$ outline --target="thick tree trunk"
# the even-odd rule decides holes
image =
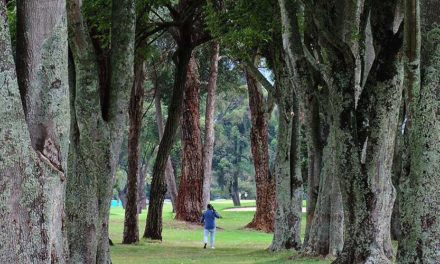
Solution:
[[[356,108],[356,101],[352,99],[337,102],[335,96],[342,98],[355,94],[355,74],[340,80],[341,94],[333,94],[332,98],[334,106],[345,105],[332,114],[340,116],[335,121],[339,129],[337,141],[342,143],[342,151],[338,166],[339,173],[345,214],[345,237],[343,250],[334,263],[390,263],[393,256],[390,233],[391,214],[395,196],[395,191],[391,181],[391,172],[394,149],[395,131],[397,124],[401,100],[402,76],[401,50],[402,40],[400,32],[394,32],[394,20],[380,21],[384,17],[392,17],[396,9],[396,3],[377,4],[377,9],[372,10],[372,25],[374,34],[375,45],[382,47],[376,56],[373,66]],[[355,64],[341,65],[337,68],[353,68]]]
[[[69,172],[67,184],[66,212],[70,254],[70,262],[75,263],[110,263],[108,229],[108,221],[113,181],[116,166],[121,144],[122,134],[125,128],[130,89],[133,84],[135,19],[134,0],[114,1],[112,7],[111,70],[109,74],[110,87],[100,87],[97,60],[87,27],[81,13],[81,0],[67,0],[70,42],[75,65],[75,87],[71,87],[71,111],[72,117],[69,156]],[[105,89],[108,97],[100,98],[100,90]]]
[[[399,245],[398,263],[440,263],[440,218],[438,214],[440,207],[440,196],[438,190],[440,183],[440,159],[439,155],[440,147],[439,141],[440,135],[440,89],[439,85],[440,63],[440,38],[438,37],[440,20],[438,14],[439,2],[431,0],[412,1],[406,1],[406,7],[408,22],[405,34],[406,40],[406,45],[407,73],[407,115],[408,119],[407,128],[410,134],[407,134],[410,159],[408,174],[403,174],[402,188],[402,198],[400,202],[401,207],[402,235]]]
[[[266,102],[262,93],[261,88],[257,81],[250,74],[246,73],[247,85],[248,85],[249,103],[252,124],[250,136],[251,140],[251,146],[253,161],[255,169],[256,195],[257,195],[256,204],[256,212],[252,221],[246,227],[267,232],[273,232],[274,228],[275,204],[275,178],[270,174],[269,167],[268,136],[268,116]]]
[[[319,35],[320,41],[326,50],[326,56],[319,62],[310,54],[306,55],[309,61],[314,61],[313,67],[321,72],[330,89],[331,112],[333,119],[332,125],[335,130],[338,147],[337,168],[342,195],[345,225],[343,250],[334,263],[389,263],[392,256],[390,233],[390,221],[395,192],[391,182],[391,169],[394,147],[395,131],[401,99],[402,75],[401,51],[402,41],[401,26],[402,18],[399,7],[399,1],[378,1],[367,5],[362,1],[347,2],[341,3],[321,1],[312,6],[314,23],[324,33]],[[370,59],[361,51],[368,48],[370,38],[372,42],[376,52],[371,72],[359,70],[360,60],[364,62]],[[335,14],[328,12],[333,8],[345,11]],[[371,24],[372,39],[367,32]],[[354,33],[362,36],[358,38],[350,38]]]
[[[270,251],[279,251],[292,248],[297,250],[301,248],[300,232],[300,228],[302,205],[302,180],[299,163],[299,111],[298,102],[294,95],[293,88],[290,82],[287,78],[287,71],[280,55],[277,59],[281,63],[275,64],[276,92],[275,96],[279,111],[278,138],[277,152],[275,161],[276,203],[275,226],[273,241],[269,248]]]
[[[166,163],[165,172],[165,179],[167,187],[167,191],[170,196],[173,209],[173,212],[177,211],[176,210],[177,194],[178,196],[176,182],[173,168],[171,158],[168,156]],[[159,138],[162,139],[164,130],[163,123],[162,111],[160,95],[159,90],[156,90],[155,97],[156,122],[157,123]],[[156,89],[158,89],[157,85],[156,84]]]
[[[206,107],[205,118],[205,124],[203,152],[203,208],[207,208],[206,207],[210,200],[210,192],[212,180],[212,163],[214,147],[215,136],[214,123],[214,118],[216,95],[217,80],[218,74],[218,69],[219,55],[220,47],[218,42],[214,41],[212,44],[210,72],[207,89]]]
[[[331,131],[327,140],[327,144],[324,149],[323,156],[323,167],[321,173],[318,198],[314,215],[311,225],[308,241],[304,246],[304,251],[307,255],[336,256],[342,250],[343,242],[343,216],[342,199],[337,176],[336,163],[336,159],[338,159],[337,148],[337,144],[334,131]]]
[[[197,66],[194,56],[192,57],[189,64],[187,75],[186,85],[184,99],[184,106],[181,125],[182,131],[182,173],[180,179],[178,196],[177,201],[176,219],[189,222],[199,222],[202,211],[203,187],[203,168],[202,145],[199,120],[200,120],[199,107],[199,96],[200,84]]]
[[[162,240],[162,213],[164,198],[167,190],[164,177],[165,169],[169,157],[169,153],[174,143],[175,136],[179,125],[180,116],[183,109],[183,100],[189,61],[190,61],[192,50],[189,46],[179,46],[175,53],[175,62],[176,66],[173,93],[170,105],[168,109],[168,116],[163,136],[160,143],[153,171],[153,177],[151,187],[149,206],[144,237],[157,240]]]
[[[135,78],[131,92],[129,107],[129,125],[128,148],[128,159],[127,192],[127,203],[125,209],[125,215],[123,239],[122,244],[131,244],[139,241],[138,210],[138,188],[140,152],[140,137],[142,126],[143,109],[144,99],[144,64],[142,60],[135,63]]]
[[[18,82],[14,63],[4,1],[0,1],[0,120],[0,181],[0,245],[0,263],[66,263],[68,259],[67,246],[63,224],[64,214],[65,176],[69,133],[68,90],[67,31],[65,12],[65,1],[17,1],[17,43],[20,42],[17,51],[17,70],[20,74]],[[19,85],[22,96],[20,101]]]

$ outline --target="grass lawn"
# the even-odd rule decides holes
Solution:
[[[129,264],[133,263],[164,264],[211,263],[217,264],[226,263],[230,264],[259,263],[271,263],[275,264],[290,263],[331,263],[328,260],[297,258],[289,259],[296,253],[288,252],[276,254],[269,253],[265,250],[271,242],[273,235],[244,229],[242,228],[252,220],[254,212],[227,212],[223,209],[234,207],[230,200],[212,203],[223,218],[217,221],[218,228],[216,236],[216,250],[202,248],[202,239],[203,231],[202,227],[189,225],[174,220],[170,204],[165,204],[163,215],[164,225],[162,243],[153,243],[143,239],[136,245],[121,245],[122,238],[124,217],[124,210],[120,208],[112,208],[110,215],[110,236],[115,245],[110,248],[113,264]],[[146,210],[140,216],[140,235],[142,236],[144,230],[146,215]],[[255,206],[255,201],[243,201],[242,206]]]

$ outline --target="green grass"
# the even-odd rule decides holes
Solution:
[[[211,263],[217,264],[228,263],[235,263],[239,264],[252,263],[282,264],[287,263],[318,263],[322,264],[331,262],[318,259],[310,259],[295,257],[295,252],[287,252],[275,254],[265,251],[272,239],[272,234],[268,234],[244,229],[242,228],[252,220],[254,212],[228,212],[222,210],[233,207],[231,201],[213,202],[214,207],[224,218],[217,220],[218,230],[216,236],[216,250],[202,249],[202,238],[203,232],[202,227],[189,225],[174,220],[170,204],[165,204],[163,215],[164,226],[163,233],[163,241],[159,243],[153,243],[143,239],[136,245],[121,245],[123,231],[124,211],[120,208],[112,208],[110,216],[110,236],[115,245],[110,248],[113,264],[129,264],[133,263],[164,264]],[[140,234],[143,234],[146,216],[146,210],[140,216]],[[256,206],[254,201],[244,201],[241,206]],[[294,260],[289,259],[294,255]]]

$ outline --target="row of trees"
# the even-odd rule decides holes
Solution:
[[[142,121],[146,114],[144,105],[146,76],[153,85],[159,143],[155,154],[147,219],[144,238],[162,239],[162,209],[166,192],[170,194],[179,220],[194,222],[209,199],[212,174],[216,93],[220,50],[234,62],[230,67],[244,73],[249,95],[251,151],[254,165],[257,196],[257,212],[249,227],[275,233],[269,250],[302,249],[308,254],[337,255],[335,263],[390,263],[393,257],[390,229],[393,208],[397,194],[401,234],[397,258],[399,263],[440,263],[438,246],[439,224],[437,217],[439,194],[435,189],[439,181],[438,170],[439,46],[437,0],[306,1],[292,0],[267,1],[137,0],[54,0],[0,1],[0,135],[0,186],[1,190],[0,231],[0,261],[22,263],[110,263],[108,229],[110,199],[123,138],[128,122],[127,201],[123,243],[133,243],[139,240],[138,202],[144,170],[140,148]],[[152,58],[166,61],[168,53],[174,61],[172,90],[168,94],[166,124],[162,122],[158,64]],[[268,123],[275,104],[278,119],[277,148],[272,171],[269,164]],[[179,133],[181,137],[181,174],[178,186],[169,156]],[[305,241],[300,240],[301,207],[305,182],[308,190],[307,223]],[[200,126],[200,75],[207,72],[204,130]],[[306,180],[301,170],[301,123],[305,126],[307,146],[308,171]],[[205,44],[210,46],[210,65],[200,70],[196,50]],[[240,162],[243,150],[237,132],[231,133],[236,164]],[[258,70],[261,65],[270,69],[274,83]],[[229,187],[233,198],[238,174],[233,176]],[[393,174],[400,178],[393,185]],[[160,56],[150,56],[159,49]]]

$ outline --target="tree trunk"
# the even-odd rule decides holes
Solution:
[[[406,43],[405,49],[407,63],[406,67],[407,95],[407,115],[408,119],[406,135],[408,142],[410,158],[408,173],[402,175],[403,179],[401,184],[402,194],[401,206],[402,236],[399,245],[398,263],[440,263],[440,257],[439,241],[440,235],[440,218],[438,214],[440,207],[440,196],[438,190],[440,183],[440,159],[439,155],[440,121],[439,115],[440,111],[439,77],[440,69],[440,40],[438,36],[440,20],[438,14],[439,2],[431,0],[411,1],[406,1],[406,8],[408,21],[405,33]]]
[[[266,108],[266,103],[259,84],[250,74],[246,73],[246,78],[248,87],[249,99],[249,104],[252,124],[250,136],[251,140],[251,146],[253,161],[255,169],[256,195],[257,195],[256,204],[256,212],[252,221],[245,227],[272,233],[274,229],[275,203],[275,178],[270,174],[269,167],[268,136],[268,120],[269,114]]]
[[[142,164],[142,161],[140,161],[141,166],[139,166],[138,181],[138,189],[137,191],[138,195],[137,208],[138,214],[141,214],[143,209],[145,209],[147,204],[146,197],[145,189],[146,185],[146,181],[147,164]]]
[[[304,251],[307,255],[336,256],[342,250],[343,242],[343,216],[342,199],[337,176],[336,163],[338,156],[336,152],[337,148],[337,144],[334,131],[331,131],[327,140],[327,144],[324,149],[323,156],[323,167],[321,173],[321,181],[319,185],[319,192],[316,207],[312,221],[308,240],[304,247]]]
[[[162,213],[164,198],[167,190],[164,177],[165,168],[169,157],[169,153],[174,143],[175,136],[179,125],[180,114],[181,114],[183,107],[183,100],[186,82],[186,78],[188,69],[188,65],[191,57],[192,49],[186,45],[182,47],[178,47],[174,55],[176,66],[173,93],[171,103],[168,109],[168,116],[166,125],[164,130],[164,134],[161,140],[155,163],[153,170],[153,177],[151,185],[150,199],[149,204],[146,226],[144,234],[144,237],[157,240],[162,240]]]
[[[132,87],[129,108],[129,126],[128,149],[128,159],[127,194],[127,203],[125,209],[125,215],[123,239],[122,244],[131,244],[139,241],[138,210],[138,186],[139,172],[140,150],[140,137],[142,126],[143,109],[144,99],[144,65],[143,60],[137,62],[134,69],[135,75],[135,80]]]
[[[170,196],[173,209],[173,212],[177,211],[176,210],[177,194],[178,196],[173,166],[172,167],[172,162],[170,157],[168,156],[166,163],[165,172],[165,179],[168,193]],[[162,139],[164,130],[163,125],[162,109],[161,104],[160,93],[158,89],[158,85],[156,85],[155,99],[156,121],[158,128],[158,130],[159,138]]]
[[[278,135],[277,141],[278,141],[276,158],[275,162],[276,202],[275,227],[273,241],[269,248],[270,251],[279,251],[292,248],[297,250],[301,248],[300,231],[300,227],[302,207],[302,181],[299,163],[299,108],[297,99],[295,97],[292,86],[287,77],[287,69],[280,54],[275,61],[280,61],[275,67],[276,88],[275,97],[278,107],[279,112]]]
[[[208,79],[207,93],[205,119],[205,131],[204,135],[203,156],[203,208],[207,208],[206,207],[210,200],[210,192],[212,180],[212,163],[215,137],[214,122],[215,103],[216,99],[216,94],[218,71],[219,54],[220,48],[219,43],[215,41],[212,44],[212,50],[209,80]]]
[[[401,100],[402,76],[402,67],[401,52],[402,40],[400,31],[394,31],[395,21],[398,26],[401,22],[396,16],[393,20],[398,2],[377,3],[373,9],[371,21],[373,30],[375,47],[381,47],[374,61],[373,65],[358,103],[353,99],[346,99],[338,102],[336,98],[347,98],[348,94],[356,94],[355,73],[337,81],[338,85],[344,88],[330,97],[337,109],[333,114],[339,116],[335,121],[339,129],[337,141],[342,143],[341,147],[342,151],[338,166],[340,178],[344,210],[345,230],[344,248],[334,263],[390,263],[393,256],[390,233],[391,214],[396,192],[391,181],[391,172],[394,149],[395,131],[397,124]],[[354,68],[354,62],[337,66],[340,69]]]
[[[403,144],[402,125],[400,122],[396,128],[396,138],[395,142],[394,155],[392,167],[392,181],[393,185],[396,189],[396,197],[393,209],[391,221],[391,239],[399,241],[401,236],[401,224],[400,219],[401,215],[400,210],[399,200],[401,200],[402,191],[400,187],[401,176],[403,171],[402,169],[404,157],[405,153],[404,154]],[[403,120],[403,111],[404,107],[401,107],[399,117],[399,121]]]
[[[0,245],[0,263],[66,263],[68,259],[67,246],[63,224],[64,214],[65,176],[69,133],[68,90],[67,29],[65,15],[65,1],[17,1],[17,44],[17,71],[20,75],[18,81],[14,63],[4,1],[0,1],[0,119],[0,178]],[[22,94],[21,101],[19,90]]]
[[[176,219],[179,220],[196,223],[200,221],[200,216],[202,212],[203,186],[203,168],[202,145],[199,121],[200,120],[199,107],[199,94],[200,84],[197,66],[194,56],[192,57],[189,64],[184,99],[184,105],[181,128],[182,128],[182,173],[180,178],[178,198],[177,202]]]
[[[75,263],[110,263],[108,228],[108,222],[113,180],[120,149],[122,137],[125,127],[130,90],[133,84],[135,20],[134,0],[114,1],[112,7],[112,30],[110,63],[111,67],[109,74],[110,85],[100,84],[98,64],[88,30],[81,12],[81,0],[67,0],[70,42],[75,65],[75,86],[71,88],[71,113],[72,117],[69,156],[69,174],[67,178],[67,195],[66,200],[67,224],[70,254],[70,262]],[[100,98],[100,91],[109,96]]]
[[[307,211],[307,218],[304,241],[305,247],[308,243],[309,235],[312,223],[314,218],[320,185],[320,178],[321,174],[323,145],[321,141],[321,136],[320,113],[318,99],[315,95],[308,95],[308,102],[306,112],[307,133],[308,147],[308,188]]]

